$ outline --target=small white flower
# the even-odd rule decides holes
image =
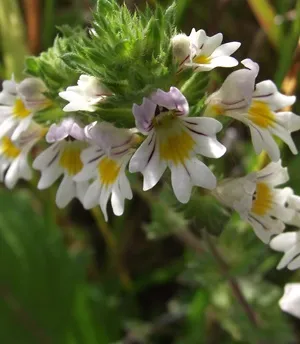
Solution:
[[[132,193],[129,182],[126,175],[126,167],[131,156],[134,151],[132,147],[136,141],[136,135],[133,135],[130,130],[116,128],[110,124],[103,122],[98,125],[96,122],[86,127],[86,134],[89,140],[93,145],[83,151],[81,156],[84,166],[81,172],[75,176],[74,180],[79,181],[86,181],[94,179],[87,191],[83,201],[83,205],[87,210],[99,204],[104,215],[106,221],[108,220],[107,211],[107,204],[110,197],[113,211],[115,215],[119,216],[123,214],[124,210],[124,205],[125,199],[132,199]]]
[[[43,94],[46,90],[44,83],[40,80],[36,78],[27,78],[18,84],[12,79],[3,82],[3,89],[0,95],[0,138],[8,134],[8,132],[12,132],[11,138],[13,141],[17,139],[23,131],[27,130],[36,111],[42,110],[50,105],[50,101]]]
[[[223,36],[221,32],[211,37],[207,36],[204,30],[199,30],[197,31],[193,28],[189,36],[182,34],[176,36],[172,38],[173,53],[176,59],[181,60],[181,67],[192,67],[199,71],[209,71],[217,67],[233,67],[238,65],[238,61],[234,58],[230,56],[242,45],[238,42],[233,42],[222,44]]]
[[[40,140],[44,135],[44,129],[35,123],[33,122],[27,130],[22,132],[17,140],[12,141],[10,133],[4,136],[0,140],[0,180],[10,189],[14,187],[19,179],[30,180],[32,177],[32,173],[31,169],[28,164],[27,157],[28,153],[38,140]]]
[[[283,311],[292,315],[298,318],[300,318],[300,283],[289,283],[285,285],[284,290],[284,294],[280,300],[279,301],[279,305],[282,310]]]
[[[81,141],[84,137],[83,129],[79,125],[74,119],[70,118],[64,120],[58,125],[55,124],[51,126],[47,134],[46,139],[49,142],[54,143],[44,151],[34,160],[33,165],[34,168],[41,171],[41,177],[38,184],[38,189],[45,189],[49,187],[63,174],[63,178],[56,195],[56,203],[59,208],[65,207],[73,198],[77,198],[82,202],[88,186],[87,182],[80,183],[74,182],[73,177],[83,169],[83,163],[81,160],[80,155],[83,149],[86,148],[86,143]]]
[[[290,198],[291,192],[290,188],[277,189],[276,186],[283,184],[288,181],[289,177],[286,168],[281,167],[281,161],[271,163],[259,172],[254,172],[242,178],[231,179],[222,181],[213,192],[217,199],[227,206],[233,209],[239,213],[242,219],[251,224],[257,236],[265,243],[269,243],[271,236],[282,233],[285,228],[285,224],[291,224],[295,215],[295,211],[292,206],[287,203]]]
[[[280,261],[277,267],[278,270],[286,267],[290,270],[294,270],[300,268],[300,232],[289,232],[280,234],[271,240],[270,247],[276,251],[284,252],[284,255]]]
[[[149,190],[157,184],[167,167],[171,168],[171,179],[174,192],[178,200],[183,203],[187,203],[190,197],[193,185],[200,186],[209,189],[215,188],[216,184],[216,178],[208,167],[197,158],[197,153],[212,158],[219,158],[225,153],[226,149],[216,138],[216,134],[221,130],[222,126],[219,122],[211,118],[200,117],[188,117],[189,106],[186,99],[177,88],[171,87],[169,92],[158,90],[151,95],[150,98],[144,98],[142,105],[134,104],[133,109],[137,128],[142,132],[148,136],[135,153],[130,161],[129,168],[130,172],[141,172],[144,177],[143,190]]]
[[[291,137],[291,133],[300,129],[300,116],[288,111],[284,111],[280,112],[279,110],[287,106],[291,106],[297,99],[293,96],[286,96],[280,93],[274,83],[270,80],[263,81],[255,85],[255,80],[259,69],[258,65],[249,59],[241,61],[247,69],[241,69],[230,74],[224,82],[221,88],[210,96],[206,101],[207,107],[205,114],[224,115],[231,117],[240,121],[249,126],[253,144],[256,154],[260,154],[264,149],[273,161],[278,161],[280,158],[280,152],[277,144],[272,135],[277,136],[288,145],[293,154],[297,154],[297,149]]]
[[[69,102],[64,108],[63,110],[67,112],[78,111],[85,111],[92,112],[96,111],[96,105],[100,102],[104,100],[108,96],[112,94],[101,84],[97,78],[91,76],[85,75],[81,75],[77,83],[77,86],[71,86],[66,89],[66,91],[60,92],[59,96]]]

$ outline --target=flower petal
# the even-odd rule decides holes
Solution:
[[[83,205],[85,209],[90,209],[94,207],[98,204],[99,204],[100,195],[102,186],[101,185],[99,182],[99,180],[95,180],[88,188],[85,195],[83,199]]]
[[[270,243],[270,246],[273,250],[281,252],[286,252],[293,247],[296,243],[298,239],[298,236],[296,232],[288,232],[286,233],[282,233],[273,238]]]
[[[153,120],[155,114],[155,110],[157,105],[154,101],[147,98],[143,98],[143,102],[141,105],[133,104],[133,106],[132,111],[135,118],[136,127],[143,133],[146,134],[151,130],[152,124],[152,118]]]
[[[217,183],[216,177],[214,175],[208,167],[202,162],[198,159],[197,158],[193,158],[191,159],[186,161],[186,167],[188,171],[191,180],[194,185],[205,188],[211,190],[215,188]]]
[[[241,43],[239,42],[229,42],[231,43],[226,43],[221,45],[212,53],[211,58],[215,59],[214,58],[222,56],[229,56],[235,52],[241,45]]]
[[[69,204],[72,199],[76,197],[76,189],[75,182],[66,174],[61,182],[57,191],[56,198],[56,203],[58,207],[59,208],[63,208]]]
[[[189,200],[191,195],[192,187],[191,177],[190,176],[186,166],[184,166],[181,164],[176,165],[172,164],[170,167],[171,171],[171,180],[174,193],[178,200],[182,203],[187,203]]]
[[[259,100],[269,104],[270,108],[274,111],[276,111],[288,106],[290,106],[294,104],[296,100],[296,96],[287,96],[279,92],[275,84],[270,80],[266,80],[256,84],[256,86],[253,95],[254,98],[258,98]]]

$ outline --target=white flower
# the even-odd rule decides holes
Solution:
[[[59,208],[65,207],[73,198],[77,198],[82,202],[88,186],[88,182],[78,183],[73,180],[73,178],[83,168],[83,164],[81,160],[80,155],[83,149],[86,148],[86,143],[81,141],[84,137],[83,130],[75,120],[69,117],[68,119],[64,120],[58,125],[55,124],[51,126],[47,134],[46,139],[49,142],[54,143],[44,151],[34,160],[33,165],[34,168],[41,171],[41,177],[38,184],[38,189],[45,189],[51,186],[63,173],[63,178],[56,195],[56,203]]]
[[[249,126],[253,144],[256,154],[260,154],[264,149],[273,161],[278,161],[280,158],[280,152],[278,146],[273,137],[273,135],[277,136],[287,144],[291,150],[293,154],[297,154],[297,149],[291,137],[291,133],[300,129],[300,116],[288,111],[278,111],[287,106],[291,106],[297,99],[293,96],[285,96],[278,91],[276,86],[272,81],[268,80],[263,81],[255,85],[255,80],[259,69],[258,65],[249,59],[241,61],[247,69],[241,69],[230,74],[224,82],[221,88],[210,96],[206,101],[207,107],[205,114],[226,115],[238,120]]]
[[[289,177],[286,168],[281,167],[281,161],[271,163],[259,172],[254,172],[242,178],[231,179],[222,181],[213,192],[217,199],[227,206],[237,211],[240,215],[242,219],[251,224],[257,236],[265,243],[269,243],[271,237],[282,232],[285,228],[285,224],[291,224],[295,215],[295,211],[288,201],[292,192],[290,188],[277,189],[276,186],[283,184],[288,181]]]
[[[65,91],[59,93],[59,96],[69,102],[64,108],[63,110],[67,112],[78,111],[83,111],[94,112],[98,103],[104,100],[108,96],[112,94],[101,84],[97,78],[91,76],[85,75],[81,75],[77,83],[77,86],[72,86],[68,87]]]
[[[178,200],[183,203],[188,202],[193,185],[200,186],[209,189],[213,189],[216,185],[216,178],[207,166],[196,157],[197,153],[207,157],[218,158],[224,154],[226,149],[216,138],[216,133],[220,131],[222,126],[219,122],[211,118],[188,117],[189,106],[186,99],[177,88],[171,87],[169,92],[158,90],[151,95],[150,98],[144,98],[142,105],[134,104],[133,109],[137,128],[142,132],[148,136],[135,153],[130,161],[129,168],[130,172],[142,172],[144,179],[143,189],[148,190],[155,186],[168,166],[171,170],[171,179],[174,192]]]
[[[12,132],[11,138],[14,142],[20,135],[20,134],[28,128],[36,111],[42,110],[50,105],[50,101],[43,94],[46,90],[44,83],[40,80],[36,78],[27,78],[18,84],[12,79],[3,82],[3,89],[0,95],[0,138],[6,135],[10,132]]]
[[[44,136],[44,129],[35,123],[33,122],[27,130],[22,132],[17,140],[12,141],[10,133],[3,136],[0,140],[0,180],[10,189],[14,187],[19,179],[30,180],[32,176],[32,171],[28,164],[27,157],[29,152],[36,142]]]
[[[89,140],[93,145],[83,151],[81,156],[84,166],[81,172],[75,176],[74,180],[79,181],[86,181],[94,179],[87,191],[83,201],[83,205],[87,210],[99,204],[104,215],[106,221],[108,220],[107,211],[107,204],[110,197],[113,211],[115,215],[119,216],[123,214],[124,210],[124,205],[125,199],[132,199],[132,193],[129,182],[127,178],[125,170],[129,160],[134,151],[133,146],[136,141],[136,135],[133,135],[130,130],[124,129],[119,129],[108,123],[103,122],[98,125],[96,122],[86,127],[85,131]]]
[[[292,315],[298,318],[300,318],[300,283],[289,283],[285,285],[284,290],[284,294],[280,300],[279,301],[279,305],[282,310],[283,311]]]
[[[176,36],[172,38],[173,53],[176,59],[181,60],[181,67],[192,67],[199,71],[209,71],[217,67],[233,67],[238,65],[238,61],[234,58],[230,56],[242,45],[238,42],[233,42],[222,44],[223,36],[221,32],[211,37],[207,36],[204,30],[199,30],[197,31],[193,28],[189,36],[182,34]]]
[[[270,247],[276,251],[284,252],[284,255],[277,267],[277,269],[282,269],[286,267],[290,270],[294,270],[300,268],[300,232],[289,232],[280,234],[271,240]]]

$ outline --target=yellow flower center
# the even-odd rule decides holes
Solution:
[[[101,182],[106,186],[108,185],[112,185],[116,180],[119,174],[120,168],[116,161],[111,159],[107,157],[104,157],[100,162],[98,166],[98,171],[100,178]]]
[[[212,104],[214,105],[210,105],[212,106],[210,107],[213,114],[216,115],[223,115],[225,111],[223,107],[222,106],[217,104]]]
[[[255,214],[260,216],[264,216],[272,207],[272,203],[273,199],[271,190],[269,186],[267,184],[263,183],[258,183],[256,187],[256,190],[255,199],[253,200],[252,207],[251,211]]]
[[[80,172],[83,166],[80,156],[82,149],[75,144],[75,145],[71,143],[65,147],[62,153],[59,161],[59,165],[66,170],[69,176],[73,176]]]
[[[195,145],[195,141],[186,131],[182,130],[180,132],[168,135],[168,134],[164,137],[160,134],[160,140],[159,147],[160,155],[161,159],[173,162],[176,165],[182,163],[187,159],[189,159],[190,153],[193,149]]]
[[[1,141],[1,153],[6,157],[12,159],[18,157],[21,151],[10,139],[8,136],[4,136]]]
[[[251,105],[250,109],[248,111],[248,118],[255,124],[262,128],[268,128],[269,126],[273,126],[275,121],[275,116],[266,103],[259,101],[254,100]]]
[[[25,106],[22,100],[21,99],[17,99],[13,108],[13,112],[16,117],[20,119],[22,119],[28,117],[31,113]]]
[[[204,55],[201,55],[197,56],[193,58],[193,62],[197,64],[209,64],[211,61],[211,57],[209,57]]]

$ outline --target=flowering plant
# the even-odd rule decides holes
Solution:
[[[27,159],[34,146],[48,146],[34,155],[33,169],[42,172],[36,188],[47,189],[61,178],[55,201],[58,208],[64,208],[76,197],[86,210],[99,206],[106,222],[113,216],[107,208],[110,201],[113,214],[119,217],[123,214],[127,203],[137,195],[157,201],[155,190],[161,188],[168,198],[175,194],[177,210],[167,201],[167,212],[156,219],[164,229],[163,235],[178,231],[178,224],[190,225],[189,204],[193,205],[193,199],[198,198],[203,210],[216,215],[214,220],[202,217],[201,226],[206,228],[203,238],[214,231],[218,218],[227,220],[226,208],[237,212],[243,220],[251,225],[258,238],[273,249],[285,253],[277,268],[299,269],[299,233],[283,233],[287,226],[300,227],[300,199],[290,187],[278,188],[289,180],[287,167],[283,167],[277,137],[287,145],[293,154],[299,153],[291,135],[300,129],[300,117],[290,110],[297,98],[282,94],[271,79],[258,82],[259,65],[247,57],[240,62],[234,57],[241,44],[237,42],[222,43],[223,35],[219,33],[209,37],[204,30],[192,29],[190,35],[178,32],[175,25],[176,5],[172,5],[165,10],[158,5],[154,11],[147,7],[144,12],[137,9],[132,14],[125,5],[119,6],[115,0],[98,0],[92,27],[88,30],[63,27],[52,48],[37,57],[29,57],[26,61],[26,78],[20,82],[13,79],[4,81],[0,99],[0,179],[9,188],[13,188],[19,179],[31,180],[32,172]],[[228,159],[225,137],[229,118],[241,122],[249,128],[254,151],[257,156],[263,152],[265,158],[258,171],[251,171],[245,176],[223,178],[218,161]],[[211,92],[211,76],[215,68],[230,68],[228,76],[217,91]],[[135,182],[140,180],[142,174],[143,191]],[[186,208],[180,208],[179,204],[187,204]],[[154,188],[153,194],[145,192]],[[155,220],[151,225],[154,232]]]

